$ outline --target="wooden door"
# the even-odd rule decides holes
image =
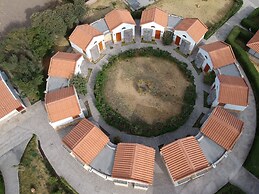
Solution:
[[[116,41],[121,41],[121,32],[117,33],[116,34]]]
[[[155,39],[160,39],[161,31],[157,30],[155,32]]]
[[[177,35],[175,42],[176,45],[179,45],[181,38],[178,36]]]
[[[209,72],[207,71],[211,68],[210,67],[207,63],[204,69],[204,72]]]
[[[99,42],[99,48],[101,52],[103,50],[103,46],[102,42],[103,41]]]
[[[25,107],[21,106],[16,109],[19,113],[20,112],[24,110],[24,108]]]

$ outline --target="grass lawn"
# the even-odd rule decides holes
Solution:
[[[216,194],[245,194],[245,192],[244,192],[239,188],[229,183],[227,184],[219,190]]]
[[[4,186],[4,182],[3,177],[0,171],[0,194],[4,194],[5,193],[4,190],[5,192]]]
[[[67,193],[72,194],[77,193],[72,190],[70,186],[61,178],[57,176],[55,172],[47,160],[42,156],[38,146],[38,142],[36,136],[34,135],[28,144],[22,157],[21,162],[19,167],[20,193],[25,194],[31,193],[31,189],[34,188],[37,193]]]
[[[258,178],[259,178],[259,164],[258,166],[259,162],[258,163],[259,159],[259,153],[258,155],[259,148],[259,136],[257,135],[256,134],[253,145],[247,158],[244,164],[244,167],[254,175]]]
[[[220,2],[220,4],[218,0],[158,0],[153,4],[149,6],[156,6],[168,12],[168,13],[178,15],[184,17],[192,17],[190,18],[196,17],[200,19],[202,21],[209,27],[222,19],[230,9],[233,6],[234,0],[225,0]]]

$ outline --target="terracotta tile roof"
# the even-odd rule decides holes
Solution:
[[[140,25],[145,24],[150,22],[154,22],[164,27],[167,27],[168,21],[168,14],[164,11],[161,10],[161,9],[154,7],[153,8],[145,9],[142,13],[141,18]]]
[[[105,15],[105,20],[109,29],[112,30],[116,28],[118,26],[123,23],[127,23],[129,24],[136,25],[136,24],[129,11],[125,9],[116,9],[112,11]]]
[[[18,108],[22,105],[20,101],[16,99],[15,98],[9,90],[8,87],[2,78],[0,77],[0,110],[0,118],[1,118],[5,116],[14,110]]]
[[[109,139],[101,130],[86,119],[84,119],[77,124],[63,139],[63,141],[72,151],[75,155],[79,157],[82,161],[88,165],[93,161],[93,160],[101,151],[109,141]]]
[[[58,52],[51,58],[48,73],[49,76],[66,78],[68,79],[72,77],[74,75],[77,61],[82,55],[77,53],[72,53]]]
[[[196,139],[192,136],[191,137],[187,137],[173,142],[161,148],[161,153],[171,176],[174,181],[178,181],[194,173],[204,169],[208,167],[210,165],[209,164],[202,151]]]
[[[140,144],[130,143],[121,143],[119,144],[118,144],[115,156],[114,164],[112,172],[112,177],[117,178],[134,180],[142,182],[149,184],[152,184],[153,180],[154,171],[155,153],[155,149]]]
[[[93,27],[87,24],[83,24],[85,25],[79,25],[77,26],[69,37],[69,41],[72,42],[82,49],[85,50],[93,38],[97,36],[102,35],[102,33]]]
[[[247,106],[248,104],[249,87],[248,86],[243,78],[234,76],[222,75],[218,75],[219,83],[220,81],[219,97],[218,99],[219,103],[230,104],[243,106]]]
[[[199,19],[195,18],[184,18],[184,19],[179,22],[179,23],[175,28],[175,30],[184,31],[186,31],[192,38],[195,42],[198,42],[208,30],[207,26],[202,22]]]
[[[222,41],[217,41],[215,42],[201,46],[199,47],[201,48],[207,52],[208,52],[213,64],[213,67],[216,69],[227,65],[232,64],[236,62],[236,59],[233,51],[231,46],[228,44]]]
[[[252,49],[258,53],[259,53],[259,30],[258,30],[255,35],[251,38],[247,44],[248,47]]]
[[[232,148],[237,140],[243,128],[244,123],[222,108],[216,107],[213,111],[209,117],[205,122],[201,128],[201,132],[206,136],[214,141],[225,149],[228,150],[232,149]]]
[[[77,95],[73,86],[70,87],[64,88],[63,88],[53,91],[50,92],[45,95],[45,104],[49,119],[51,122],[55,122],[69,117],[73,117],[79,115],[81,112],[78,100],[76,95]]]

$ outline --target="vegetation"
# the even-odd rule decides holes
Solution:
[[[62,4],[53,9],[49,9],[42,12],[34,13],[31,17],[31,27],[27,28],[22,28],[13,31],[8,34],[7,35],[0,44],[0,68],[6,71],[15,87],[18,87],[22,94],[22,96],[27,96],[31,102],[37,101],[40,97],[40,89],[43,82],[43,75],[42,60],[45,55],[49,53],[56,43],[56,41],[65,36],[67,32],[73,28],[85,14],[86,10],[84,4],[84,0],[74,0],[73,3],[68,3]]]
[[[164,45],[171,45],[173,41],[173,32],[169,31],[165,31],[162,38],[162,41]]]
[[[229,20],[229,18],[231,18],[234,14],[238,12],[238,10],[242,7],[243,3],[243,0],[234,0],[234,4],[233,5],[229,11],[227,13],[221,20],[210,27],[209,28],[208,32],[206,33],[204,38],[207,39],[211,37],[221,26]]]
[[[73,76],[71,80],[70,81],[70,85],[74,85],[74,87],[75,87],[78,94],[86,95],[87,91],[86,85],[87,83],[87,79],[82,76],[83,75],[78,74],[78,75]]]
[[[257,115],[259,114],[259,74],[253,64],[250,60],[248,54],[236,41],[237,38],[241,38],[242,40],[246,40],[248,41],[252,36],[252,34],[245,30],[237,26],[235,26],[232,30],[228,36],[226,42],[230,44],[232,44],[231,45],[236,56],[238,60],[245,72],[249,80],[254,92],[254,95],[256,99],[256,103]],[[252,173],[259,178],[259,172],[258,153],[257,155],[259,148],[259,121],[257,118],[257,128],[255,137],[254,142],[246,161],[245,162],[244,166]]]
[[[59,193],[74,194],[76,193],[63,179],[58,176],[46,158],[41,154],[40,149],[41,149],[38,144],[37,137],[34,135],[28,144],[22,157],[19,167],[20,192],[25,194],[31,193],[32,190],[35,190],[36,193],[40,192],[41,193]]]
[[[4,185],[4,181],[1,171],[0,172],[0,194],[4,194],[5,192],[5,190],[4,187],[5,189]]]
[[[215,72],[213,71],[209,72],[204,75],[204,83],[210,86],[214,83],[216,76]]]
[[[250,30],[254,33],[256,33],[259,28],[259,8],[257,8],[246,18],[245,18],[241,21],[241,25]]]
[[[116,145],[120,143],[121,142],[121,138],[119,136],[115,136],[113,139],[112,143],[116,144]]]
[[[187,64],[177,60],[178,59],[173,58],[169,52],[156,49],[151,48],[153,47],[146,47],[148,48],[143,48],[131,50],[122,53],[117,56],[110,57],[108,64],[103,67],[103,70],[98,73],[96,80],[95,90],[96,104],[97,109],[99,110],[104,119],[108,124],[113,126],[119,129],[127,132],[133,134],[147,136],[154,136],[178,129],[182,125],[184,124],[193,110],[193,107],[195,103],[196,95],[194,80],[191,71],[187,69]],[[187,88],[184,96],[182,110],[180,114],[170,119],[164,123],[159,123],[159,130],[154,131],[150,130],[144,130],[149,127],[144,123],[140,121],[138,124],[133,124],[123,117],[109,106],[104,97],[103,92],[104,85],[107,80],[106,70],[111,66],[119,59],[125,59],[130,58],[136,56],[151,56],[160,57],[164,59],[168,60],[177,64],[179,68],[186,76],[186,77],[191,83]]]
[[[239,188],[229,183],[227,184],[219,190],[216,194],[245,194],[245,192],[244,192]]]

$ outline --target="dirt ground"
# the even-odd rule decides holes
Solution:
[[[256,58],[250,55],[249,56],[249,57],[251,61],[254,65],[256,69],[258,72],[259,74],[259,59]]]
[[[168,13],[178,15],[184,17],[196,17],[200,19],[202,21],[208,26],[210,26],[220,20],[232,6],[234,1],[232,0],[180,0],[159,0],[152,5],[150,6],[156,6],[168,12]]]
[[[151,57],[137,57],[129,59],[123,61],[121,60],[111,67],[107,73],[108,79],[104,88],[105,98],[110,106],[124,117],[131,121],[131,122],[142,121],[150,125],[154,124],[158,122],[163,122],[172,117],[180,113],[182,105],[184,93],[189,83],[176,65],[166,60],[161,60],[161,58]]]

